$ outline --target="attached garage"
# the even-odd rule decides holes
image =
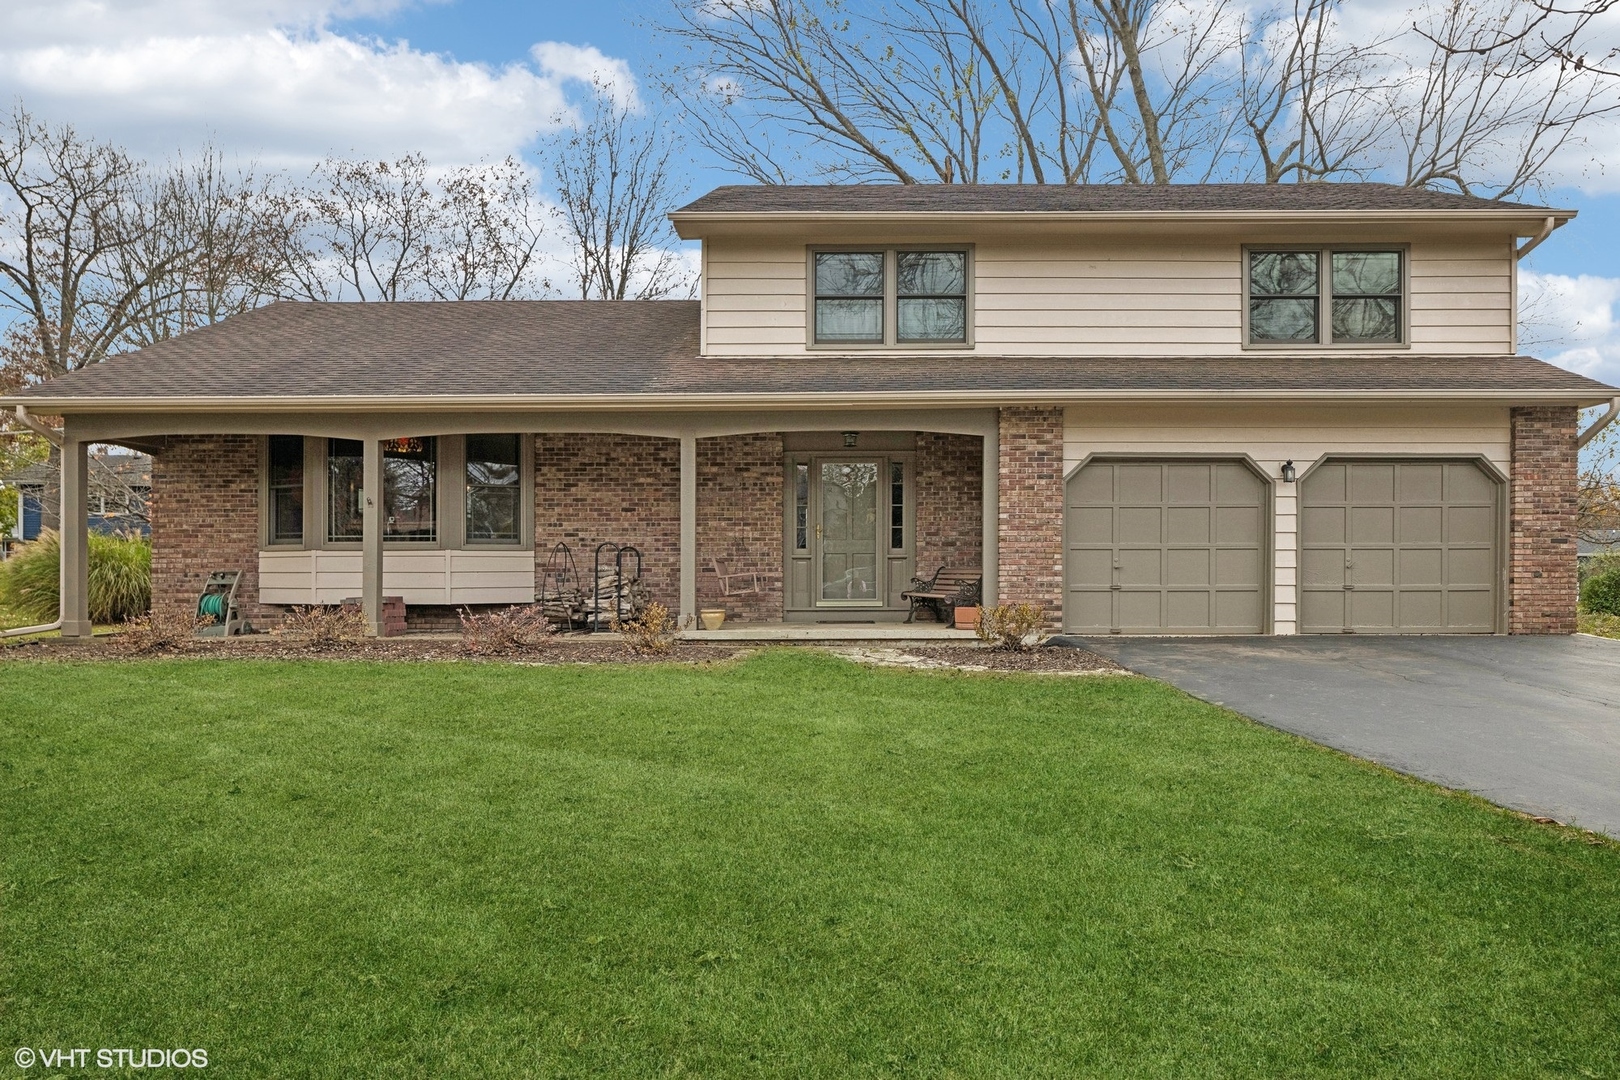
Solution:
[[[1301,631],[1307,633],[1491,633],[1497,629],[1501,574],[1500,513],[1501,485],[1476,461],[1329,461],[1314,468],[1301,482]]]
[[[1072,634],[1259,634],[1265,629],[1265,583],[1267,579],[1268,484],[1242,460],[1147,459],[1143,460],[1094,460],[1081,467],[1067,482],[1065,505],[1065,629]]]

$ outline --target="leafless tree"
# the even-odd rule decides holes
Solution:
[[[584,120],[553,138],[548,147],[558,204],[556,212],[570,246],[570,257],[580,295],[589,300],[655,299],[690,290],[693,284],[681,258],[666,215],[675,206],[680,189],[672,167],[673,145],[657,119],[638,117],[629,105],[615,100],[611,87],[599,83]]]
[[[765,182],[810,176],[919,182],[1033,181],[1162,183],[1210,179],[1248,179],[1272,182],[1376,177],[1504,197],[1521,191],[1595,120],[1615,108],[1617,96],[1590,64],[1530,62],[1523,48],[1534,28],[1559,27],[1544,56],[1567,56],[1612,0],[1422,0],[1414,24],[1346,31],[1346,0],[983,0],[714,0],[676,5],[666,29],[685,50],[665,88],[684,103],[694,136],[739,172]],[[1584,3],[1575,17],[1552,5]]]
[[[538,275],[536,254],[543,235],[543,221],[528,173],[516,159],[459,168],[437,177],[424,156],[412,153],[389,163],[331,158],[316,166],[307,189],[284,191],[275,198],[277,234],[283,241],[279,273],[288,294],[311,300],[506,299],[535,295],[550,288]]]

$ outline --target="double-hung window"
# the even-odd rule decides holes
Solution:
[[[269,542],[274,545],[302,543],[304,538],[304,440],[302,436],[274,435],[267,440],[267,459]]]
[[[968,344],[970,254],[964,250],[888,249],[853,251],[818,251],[812,253],[812,346],[896,347]]]
[[[1404,343],[1404,255],[1400,250],[1304,248],[1249,250],[1247,259],[1248,342],[1252,345],[1325,344],[1357,346],[1398,345]]]
[[[471,434],[465,438],[465,476],[466,498],[465,536],[471,543],[517,543],[521,537],[521,437],[515,434]]]

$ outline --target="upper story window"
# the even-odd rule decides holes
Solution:
[[[1404,289],[1403,254],[1400,250],[1301,249],[1289,250],[1252,250],[1248,252],[1248,343],[1258,345],[1323,344],[1360,346],[1404,343],[1403,293]]]
[[[830,346],[890,347],[967,344],[969,337],[969,256],[966,250],[888,249],[857,251],[821,251],[812,253],[812,345]]]

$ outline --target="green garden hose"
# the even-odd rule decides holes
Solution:
[[[202,594],[199,600],[198,609],[198,615],[202,617],[210,617],[219,623],[223,623],[226,617],[227,597],[225,593]]]

